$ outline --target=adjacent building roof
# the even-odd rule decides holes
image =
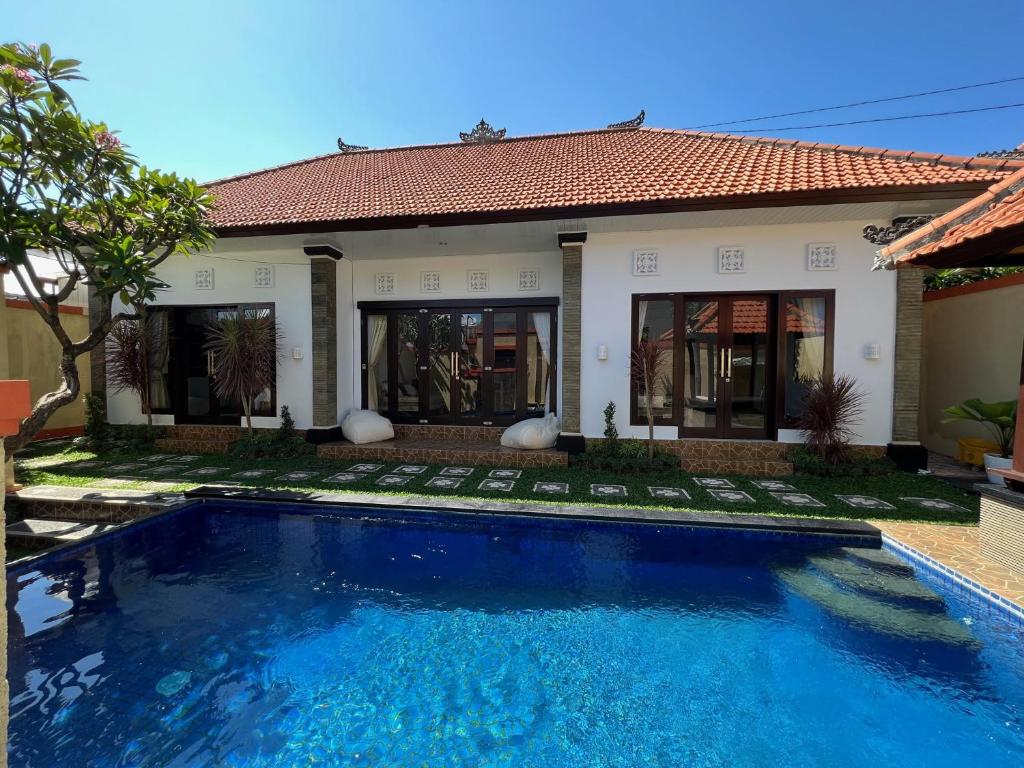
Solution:
[[[860,200],[971,196],[1024,164],[1020,160],[953,156],[690,131],[636,128],[531,136],[484,143],[459,143],[336,153],[212,182],[208,186],[218,199],[213,221],[222,235],[395,228],[721,208],[849,202]]]
[[[934,267],[1001,265],[1024,263],[1024,168],[989,188],[981,195],[942,216],[938,217],[879,251],[880,257],[891,262]]]

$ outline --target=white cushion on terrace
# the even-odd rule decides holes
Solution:
[[[531,450],[550,448],[555,445],[560,429],[559,419],[553,414],[549,413],[543,418],[528,419],[517,423],[505,430],[501,437],[501,445],[510,448]]]
[[[368,410],[353,410],[346,415],[341,425],[343,435],[346,439],[355,444],[362,444],[394,439],[394,431],[392,423],[386,418],[374,411]]]

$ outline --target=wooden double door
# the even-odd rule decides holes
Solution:
[[[432,305],[383,305],[368,302],[362,305],[364,397],[365,407],[382,412],[396,422],[432,424],[505,425],[554,410],[557,308],[549,305],[534,306]]]

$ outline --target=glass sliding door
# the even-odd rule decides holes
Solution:
[[[726,377],[725,382],[728,401],[725,405],[728,415],[727,436],[765,437],[767,433],[769,404],[768,395],[770,385],[769,366],[773,348],[769,335],[771,316],[771,304],[768,297],[748,297],[729,299],[731,321],[725,349]]]
[[[683,360],[684,370],[682,427],[694,434],[693,430],[702,430],[712,433],[717,433],[719,405],[719,334],[720,303],[717,299],[701,299],[685,300],[683,316],[684,339]]]
[[[446,424],[507,425],[524,418],[541,415],[553,409],[555,392],[557,313],[554,306],[528,307],[423,307],[381,306],[376,303],[363,316],[364,407],[376,409],[397,421]]]

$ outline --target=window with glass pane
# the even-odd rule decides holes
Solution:
[[[419,359],[418,350],[419,328],[419,313],[400,313],[396,316],[398,336],[398,363],[396,373],[398,395],[397,411],[417,413],[420,409],[419,385]]]
[[[636,334],[634,345],[644,342],[657,345],[660,350],[659,363],[652,392],[647,392],[643,381],[635,381],[636,391],[637,417],[646,422],[649,405],[652,409],[655,421],[671,423],[673,416],[674,368],[674,301],[670,300],[642,300],[637,303],[637,315],[635,324]]]
[[[811,385],[824,371],[826,355],[826,337],[827,301],[824,296],[812,297],[791,297],[786,300],[784,317],[785,327],[785,420],[790,423],[802,414],[804,400]]]
[[[545,310],[527,313],[527,338],[526,342],[527,382],[527,411],[529,415],[542,415],[546,412],[550,387],[551,359],[551,313]]]
[[[149,345],[150,406],[154,412],[170,412],[171,407],[169,382],[170,366],[170,310],[151,310],[148,315]]]
[[[368,315],[366,328],[367,392],[367,406],[369,410],[385,411],[389,408],[388,399],[387,329],[388,331],[387,314]]]
[[[513,312],[495,312],[493,316],[493,348],[494,360],[493,367],[494,417],[514,417],[516,413],[516,387],[517,351],[518,313]]]
[[[684,316],[684,387],[683,426],[694,428],[714,428],[717,422],[718,350],[719,312],[720,306],[717,300],[699,300],[685,301]]]

